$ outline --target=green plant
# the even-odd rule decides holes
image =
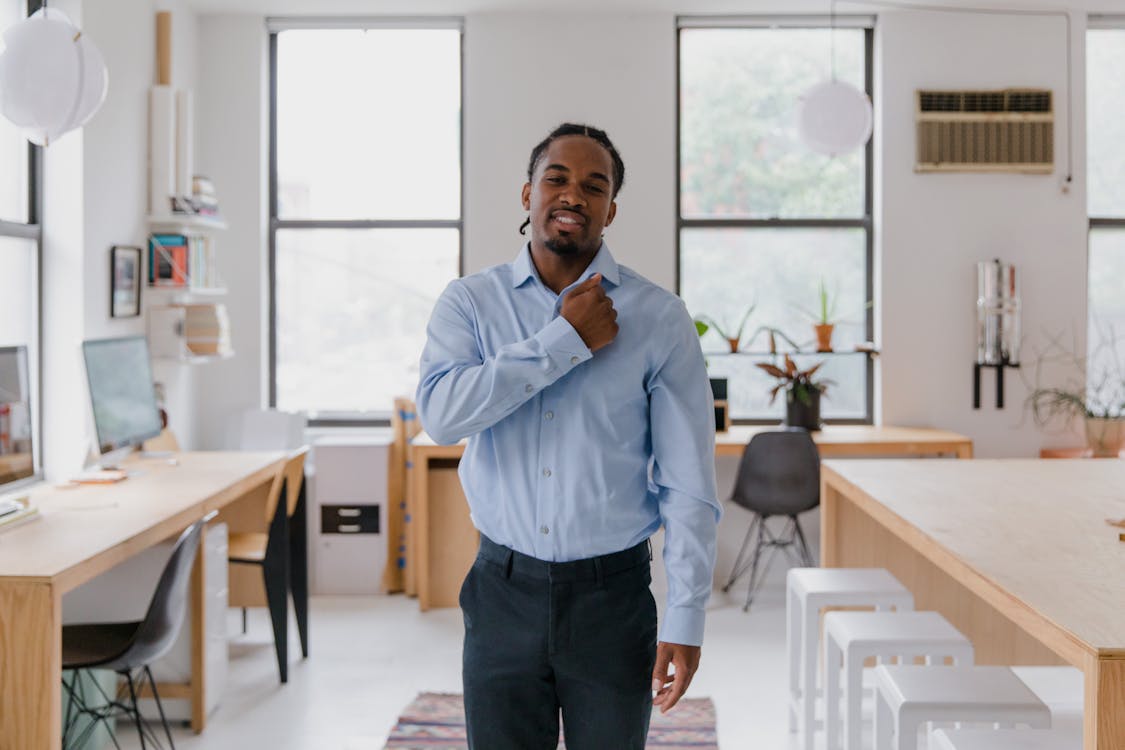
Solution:
[[[814,375],[825,362],[819,362],[805,370],[801,371],[787,353],[784,357],[784,369],[771,363],[757,363],[756,366],[777,379],[777,383],[770,393],[770,404],[774,402],[778,393],[783,389],[789,390],[793,398],[806,405],[810,405],[812,401],[811,393],[815,391],[821,394],[825,393],[829,385],[835,385],[833,381],[826,379],[814,379]]]
[[[706,334],[708,330],[714,329],[720,336],[729,341],[737,341],[741,340],[746,324],[756,308],[756,303],[749,306],[736,327],[730,327],[724,325],[714,318],[706,315],[699,315],[694,320],[697,332],[700,337]]]
[[[818,282],[816,312],[797,305],[799,310],[812,320],[816,325],[834,325],[841,322],[841,316],[837,315],[839,294],[830,292],[822,277]],[[872,306],[872,301],[866,301],[861,309],[866,310]]]
[[[1036,423],[1042,427],[1057,420],[1068,426],[1076,419],[1125,419],[1125,377],[1117,351],[1117,341],[1111,330],[1101,332],[1099,342],[1084,359],[1074,354],[1075,347],[1068,347],[1059,342],[1059,336],[1049,337],[1047,346],[1033,357],[1031,370],[1034,379],[1026,403]],[[1088,376],[1088,364],[1094,364],[1093,376]],[[1046,379],[1061,381],[1050,385],[1043,385]]]

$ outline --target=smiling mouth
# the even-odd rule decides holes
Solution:
[[[561,230],[577,230],[585,226],[585,219],[576,213],[568,211],[558,211],[551,216],[552,220]]]

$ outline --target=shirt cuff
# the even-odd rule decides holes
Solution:
[[[701,646],[704,632],[705,610],[681,606],[679,607],[669,607],[666,612],[661,630],[660,640],[664,642],[692,646]]]
[[[560,315],[553,320],[545,327],[537,333],[536,337],[561,375],[567,372],[583,362],[591,358],[592,354],[574,328],[566,318]]]

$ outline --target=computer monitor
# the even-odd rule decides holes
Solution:
[[[35,476],[34,460],[31,394],[27,350],[25,346],[0,347],[0,492],[9,485]]]
[[[92,404],[99,451],[103,454],[141,444],[144,440],[157,436],[162,428],[146,340],[142,335],[119,338],[83,341],[83,350]]]

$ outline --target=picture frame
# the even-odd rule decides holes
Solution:
[[[111,250],[110,269],[110,318],[136,317],[140,315],[141,281],[142,275],[142,248],[133,246],[113,246]]]

